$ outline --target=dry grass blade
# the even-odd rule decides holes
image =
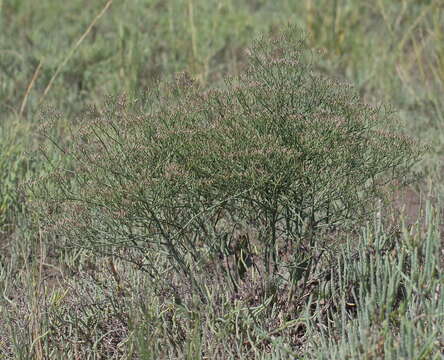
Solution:
[[[29,84],[26,90],[20,109],[19,115],[22,116],[24,109],[26,105],[27,99],[31,90],[40,71],[42,65],[42,61],[40,61],[37,67]]]
[[[54,81],[57,77],[61,70],[66,64],[83,41],[90,32],[99,19],[101,18],[108,9],[112,3],[112,0],[108,0],[104,7],[99,13],[93,20],[86,30],[76,43],[64,60],[60,64],[56,70],[56,71],[50,80],[44,91],[44,92],[39,101],[40,105],[43,101],[43,100],[51,88]]]

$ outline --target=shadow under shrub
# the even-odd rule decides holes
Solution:
[[[256,40],[249,52],[249,65],[243,75],[227,80],[225,89],[202,90],[184,74],[171,84],[162,84],[138,102],[132,102],[123,96],[108,99],[103,109],[93,109],[84,115],[83,124],[70,145],[58,148],[75,164],[69,170],[55,166],[53,172],[33,185],[32,190],[42,201],[42,215],[48,231],[55,231],[64,241],[62,246],[78,246],[126,259],[150,274],[155,288],[172,288],[179,301],[183,295],[176,289],[185,283],[204,299],[206,288],[215,279],[210,273],[228,280],[235,291],[250,269],[265,279],[278,275],[294,283],[306,276],[320,252],[321,233],[327,229],[360,225],[373,211],[390,184],[401,184],[410,179],[410,170],[424,150],[408,138],[395,134],[392,114],[385,108],[376,108],[362,103],[350,86],[328,79],[311,71],[314,56],[297,29],[289,27],[277,38]]]

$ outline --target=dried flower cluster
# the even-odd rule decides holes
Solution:
[[[76,221],[60,221],[67,213],[52,211],[47,220],[53,231],[61,231],[69,244],[87,247],[132,247],[148,259],[156,252],[166,252],[173,268],[187,280],[204,297],[204,285],[197,280],[201,264],[209,262],[202,257],[218,258],[234,287],[250,268],[267,277],[277,273],[295,282],[301,277],[300,270],[308,271],[316,256],[309,252],[322,228],[357,224],[369,216],[386,185],[408,177],[412,166],[424,150],[409,139],[391,133],[391,112],[363,104],[350,86],[327,79],[312,70],[313,54],[295,29],[290,28],[278,38],[257,40],[249,51],[250,64],[243,75],[226,81],[226,90],[204,91],[186,75],[181,75],[171,84],[162,84],[143,102],[152,104],[150,111],[141,112],[125,97],[108,99],[103,110],[93,109],[85,118],[85,125],[66,155],[72,158],[74,167],[68,171],[58,170],[53,176],[32,186],[49,203],[74,203],[71,212]],[[253,229],[240,254],[234,244],[246,234],[235,234],[238,227]],[[155,277],[159,275],[155,266],[147,261],[144,269]],[[248,258],[248,264],[233,259]]]

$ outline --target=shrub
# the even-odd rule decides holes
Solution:
[[[103,109],[93,109],[83,116],[83,124],[70,144],[58,147],[73,164],[70,169],[55,166],[53,171],[30,188],[43,202],[47,229],[65,238],[64,246],[87,247],[98,253],[122,257],[150,274],[155,287],[162,283],[174,288],[182,276],[204,299],[205,287],[198,275],[205,271],[228,275],[237,290],[238,280],[244,278],[248,269],[255,269],[266,278],[278,274],[295,282],[308,272],[316,255],[312,249],[325,229],[359,225],[373,212],[378,199],[383,198],[387,185],[404,183],[409,177],[411,167],[420,157],[423,149],[408,138],[394,134],[393,115],[387,108],[364,105],[350,86],[324,77],[314,71],[314,55],[297,29],[289,27],[279,37],[258,39],[249,50],[249,66],[240,77],[227,79],[225,89],[203,90],[184,74],[171,84],[163,84],[135,103],[123,96],[107,99]]]

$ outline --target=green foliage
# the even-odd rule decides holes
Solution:
[[[166,252],[175,271],[185,275],[193,288],[204,294],[204,286],[195,278],[201,271],[201,263],[208,258],[223,258],[235,255],[235,265],[224,269],[227,274],[234,269],[242,279],[254,256],[266,279],[279,273],[296,283],[301,277],[298,267],[302,264],[307,272],[315,256],[311,251],[319,231],[334,226],[358,225],[369,216],[388,184],[405,182],[413,165],[424,150],[411,140],[381,129],[389,127],[391,118],[381,109],[364,105],[350,87],[327,79],[313,72],[311,54],[297,29],[289,27],[283,34],[270,40],[263,38],[255,42],[250,51],[249,63],[244,74],[227,82],[227,89],[203,92],[185,75],[158,91],[157,96],[144,99],[152,102],[149,112],[137,112],[125,97],[110,99],[103,110],[94,109],[89,115],[93,120],[78,132],[75,142],[60,150],[72,159],[72,169],[58,168],[37,184],[43,187],[38,195],[47,203],[47,231],[56,231],[67,237],[67,244],[93,248],[106,253],[132,248],[140,251],[138,265],[157,278],[158,274],[151,257],[159,252]],[[283,251],[289,251],[290,259],[285,263],[278,258]],[[133,254],[119,254],[132,262],[137,262]],[[242,229],[237,235],[232,229]]]
[[[270,22],[261,24],[255,19],[259,17],[258,12],[251,12],[249,6],[232,0],[146,1],[136,0],[113,3],[106,13],[86,35],[78,48],[74,47],[106,2],[87,2],[75,0],[67,4],[47,0],[23,6],[24,2],[6,0],[2,6],[0,25],[2,32],[0,39],[0,81],[2,85],[1,103],[19,112],[28,86],[39,64],[42,64],[26,103],[24,114],[35,113],[43,101],[62,107],[66,113],[80,111],[86,104],[99,103],[105,94],[124,91],[131,94],[139,92],[153,84],[153,78],[170,76],[176,72],[187,70],[203,83],[217,80],[224,71],[237,72],[241,56],[239,49],[256,36],[251,30],[251,24],[256,23],[256,31],[267,31]],[[48,94],[42,95],[59,65],[65,60],[73,49],[75,50],[61,71]]]
[[[131,184],[144,176],[133,176],[151,156],[135,156],[126,139],[119,154],[115,143],[110,148],[116,152],[107,158],[124,159],[105,169],[94,169],[95,179],[88,184],[73,175],[68,183],[65,176],[80,163],[49,145],[43,163],[28,154],[42,142],[35,128],[42,101],[56,106],[64,115],[43,113],[55,123],[51,136],[61,148],[70,151],[72,133],[78,142],[77,128],[102,118],[95,129],[100,135],[110,131],[109,124],[100,123],[106,116],[123,135],[127,128],[134,146],[148,139],[147,133],[133,134],[148,126],[123,126],[119,115],[104,111],[117,105],[115,99],[102,106],[104,94],[127,93],[132,100],[159,77],[170,80],[175,72],[187,70],[205,89],[218,87],[226,73],[237,74],[244,72],[244,46],[259,33],[275,34],[279,26],[291,22],[308,32],[308,42],[317,52],[305,52],[307,63],[318,72],[351,82],[365,103],[375,104],[382,100],[393,105],[402,121],[393,130],[416,136],[431,149],[415,167],[424,171],[430,187],[427,191],[442,197],[444,46],[444,14],[441,0],[391,1],[328,0],[277,1],[255,0],[149,0],[115,1],[79,44],[75,46],[107,1],[0,0],[0,199],[1,204],[0,269],[0,358],[10,359],[150,359],[177,358],[272,359],[441,359],[443,352],[442,240],[439,230],[443,209],[430,207],[413,228],[394,235],[390,229],[403,220],[401,216],[383,211],[376,218],[390,226],[368,226],[361,236],[341,230],[365,217],[337,221],[334,232],[322,233],[332,226],[321,227],[309,245],[310,221],[306,221],[299,236],[285,233],[285,220],[278,224],[276,243],[280,249],[277,272],[265,279],[264,254],[270,234],[268,224],[250,221],[253,215],[246,212],[234,192],[231,204],[223,198],[208,212],[208,204],[192,203],[204,212],[192,215],[218,224],[206,225],[194,240],[190,235],[198,226],[173,218],[181,253],[196,253],[197,261],[181,256],[202,290],[204,302],[189,287],[190,278],[171,266],[172,260],[161,234],[147,248],[146,219],[140,217],[140,206],[128,209],[126,193],[138,198],[131,187],[122,192],[125,181]],[[101,200],[94,185],[110,192],[109,199],[74,209],[55,200],[49,214],[30,212],[27,199],[16,191],[17,185],[33,174],[46,175],[49,167],[53,177],[47,184],[53,196],[64,180],[72,200],[85,200],[89,184],[95,200]],[[190,117],[205,118],[185,103],[183,113],[172,93],[168,102],[151,96],[123,106],[121,114],[127,120],[148,119],[162,104],[166,120],[169,106]],[[242,109],[232,85],[240,85],[240,92],[254,98],[239,79],[231,79],[227,92],[201,102],[202,91],[182,87],[190,104],[200,105],[210,113],[219,107],[214,101],[232,93],[233,112]],[[57,221],[53,211],[62,211],[56,229],[43,233],[39,221]],[[395,196],[395,207],[403,207],[409,216],[416,212],[411,203]],[[81,110],[94,103],[101,116],[80,115]],[[61,236],[61,224],[80,235],[74,239]],[[105,177],[120,167],[132,176]],[[421,183],[413,190],[423,200],[426,196],[426,188]],[[125,207],[115,222],[104,204],[114,211]],[[89,221],[97,231],[82,232],[81,226]],[[48,94],[42,94],[64,61]],[[126,162],[125,152],[142,165],[132,168],[131,157]],[[59,167],[62,182],[57,183],[53,167]],[[92,247],[91,251],[71,248],[71,244]],[[282,157],[269,162],[273,166],[287,160]],[[192,136],[173,138],[180,144]],[[216,234],[203,233],[213,225]],[[294,243],[293,249],[285,249],[285,243]],[[62,191],[59,200],[67,197]]]
[[[326,331],[315,342],[311,358],[318,359],[441,359],[443,350],[444,300],[441,291],[443,277],[440,269],[441,236],[435,220],[439,215],[429,204],[426,209],[425,227],[414,226],[408,231],[404,226],[400,233],[390,235],[380,222],[366,228],[359,240],[357,245],[349,241],[342,255],[337,258],[337,264],[332,270],[324,296],[331,299],[342,312],[327,314],[334,325]]]
[[[339,244],[337,253],[328,260],[323,259],[310,277],[309,286],[301,288],[306,297],[288,300],[288,287],[278,285],[275,294],[259,300],[262,289],[251,278],[236,298],[229,294],[224,283],[212,272],[205,274],[212,280],[212,288],[207,290],[208,302],[201,302],[195,297],[182,303],[169,291],[154,286],[151,278],[123,260],[96,258],[91,252],[83,251],[65,258],[67,280],[57,285],[37,281],[39,276],[49,276],[45,272],[32,278],[0,272],[0,282],[9,295],[25,291],[24,304],[33,304],[30,309],[13,296],[1,300],[2,307],[8,299],[12,307],[0,320],[0,335],[7,340],[0,343],[4,356],[23,359],[32,357],[39,343],[46,357],[60,359],[93,352],[95,358],[125,359],[135,357],[143,359],[193,358],[260,359],[334,359],[338,358],[361,359],[438,359],[442,357],[444,325],[441,264],[442,245],[439,223],[441,209],[433,207],[428,203],[424,226],[404,227],[396,231],[384,227],[377,217],[356,236],[350,237]],[[168,270],[166,259],[159,261],[163,256],[159,255],[156,264],[170,282],[176,281],[173,271]],[[26,325],[30,318],[32,326],[40,326],[40,337],[31,345]],[[15,335],[5,338],[4,333]]]

